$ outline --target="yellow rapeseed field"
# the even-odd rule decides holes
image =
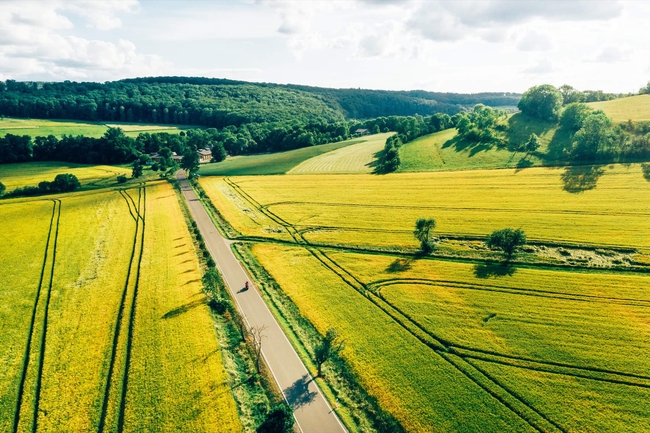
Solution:
[[[482,394],[479,387],[470,381],[440,357],[395,323],[389,317],[352,288],[348,287],[330,271],[324,267],[303,248],[258,244],[253,249],[256,258],[265,267],[298,307],[303,315],[309,319],[323,335],[328,328],[333,327],[345,342],[346,348],[343,353],[365,387],[379,399],[380,404],[392,413],[410,431],[455,431],[514,432],[531,431],[528,425],[504,408],[487,394]]]
[[[103,186],[112,184],[116,184],[116,179],[117,175],[124,174],[130,176],[131,172],[130,168],[125,168],[116,166],[90,165],[60,162],[38,162],[7,164],[0,165],[0,180],[6,187],[8,192],[18,187],[27,186],[37,186],[40,181],[52,181],[58,173],[70,173],[75,175],[79,180],[82,187]]]
[[[639,247],[650,247],[650,235],[648,229],[650,183],[645,179],[640,164],[591,167],[511,169],[386,175],[266,176],[226,178],[204,178],[200,181],[215,204],[236,229],[246,235],[275,237],[274,230],[282,233],[277,222],[269,219],[269,212],[301,232],[308,241],[367,246],[371,245],[418,246],[411,234],[416,218],[433,217],[437,222],[436,234],[483,236],[498,228],[511,227],[523,228],[531,240],[578,244]]]
[[[12,431],[15,423],[19,432],[104,431],[141,431],[146,427],[161,431],[241,431],[235,405],[228,385],[209,311],[203,303],[198,262],[176,195],[168,183],[159,182],[153,186],[55,195],[26,199],[3,200],[0,204],[0,223],[4,232],[0,242],[0,264],[3,268],[0,313],[2,332],[0,339],[0,431]]]
[[[227,432],[241,431],[236,408],[223,366],[215,332],[200,281],[201,275],[195,251],[175,193],[169,184],[161,183],[148,189],[144,254],[140,279],[132,357],[126,406],[125,432],[158,431]]]

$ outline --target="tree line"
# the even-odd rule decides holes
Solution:
[[[573,93],[566,94],[563,90],[564,86],[558,89],[551,85],[540,85],[531,88],[523,94],[518,106],[524,115],[552,122],[557,122],[561,130],[569,135],[569,146],[564,149],[564,155],[568,160],[585,161],[609,161],[643,159],[650,158],[650,122],[630,122],[615,125],[602,110],[596,110],[582,102],[576,102]],[[530,141],[536,138],[531,136]]]

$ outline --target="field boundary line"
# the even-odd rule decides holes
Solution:
[[[18,389],[17,400],[12,427],[12,432],[17,433],[20,420],[20,414],[25,383],[29,362],[31,348],[38,305],[40,298],[50,246],[50,241],[53,230],[53,226],[57,208],[57,202],[52,199],[53,205],[49,228],[45,248],[44,258],[33,306],[27,342],[26,346]]]

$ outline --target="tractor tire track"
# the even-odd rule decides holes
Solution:
[[[140,228],[140,219],[136,206],[135,213],[131,210],[131,203],[135,204],[128,192],[121,190],[119,192],[124,199],[135,222],[135,227],[131,253],[128,265],[127,274],[121,296],[113,333],[113,337],[111,345],[111,352],[109,358],[109,365],[104,384],[104,389],[101,410],[97,428],[97,433],[103,433],[106,428],[106,421],[114,374],[118,348],[123,322],[126,305],[129,286],[131,282],[131,275],[134,264]],[[140,191],[138,188],[138,193],[140,196]]]
[[[121,399],[120,400],[118,418],[118,432],[122,433],[124,426],[126,403],[126,399],[128,388],[129,374],[131,359],[132,345],[136,313],[140,273],[143,256],[146,224],[145,220],[146,214],[146,187],[142,187],[142,205],[140,202],[140,195],[138,196],[138,215],[141,221],[141,235],[139,255],[136,270],[135,284],[133,292],[133,296],[131,302],[131,308],[129,318],[126,347],[125,368],[122,383]],[[142,212],[139,211],[141,207]]]
[[[38,415],[39,409],[45,353],[47,338],[49,311],[54,276],[59,229],[61,210],[61,200],[57,199],[58,205],[56,227],[54,238],[52,256],[52,265],[50,271],[49,283],[45,300],[44,314],[39,351],[38,364],[38,370],[36,378],[32,431],[33,433],[37,433],[38,421]]]
[[[17,396],[17,401],[14,413],[14,417],[11,432],[17,433],[20,420],[21,408],[23,401],[24,390],[28,367],[30,362],[30,355],[32,343],[38,306],[41,295],[42,287],[46,269],[50,246],[50,242],[53,231],[58,230],[58,227],[55,228],[54,221],[57,214],[57,201],[53,200],[53,205],[49,229],[46,242],[43,262],[36,294],[34,301],[30,323],[28,337],[24,355]],[[60,210],[60,200],[59,203],[59,212]]]
[[[470,290],[536,297],[583,302],[589,302],[632,306],[642,308],[646,308],[650,307],[650,300],[627,298],[620,298],[594,295],[565,293],[545,290],[491,285],[484,285],[480,286],[467,283],[456,282],[448,280],[420,279],[415,278],[395,278],[397,279],[383,280],[368,284],[368,288],[381,296],[381,290],[385,287],[396,285],[419,285],[461,290]]]

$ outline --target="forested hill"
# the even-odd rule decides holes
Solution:
[[[20,117],[183,124],[190,124],[220,128],[230,125],[238,126],[248,123],[290,122],[305,123],[337,122],[346,119],[363,119],[383,116],[443,113],[452,114],[480,103],[492,106],[515,106],[521,95],[509,93],[454,94],[419,91],[393,91],[350,89],[337,89],[265,83],[251,83],[231,80],[187,77],[148,77],[101,83],[56,82],[52,83],[19,82],[11,80],[0,82],[0,115]]]

